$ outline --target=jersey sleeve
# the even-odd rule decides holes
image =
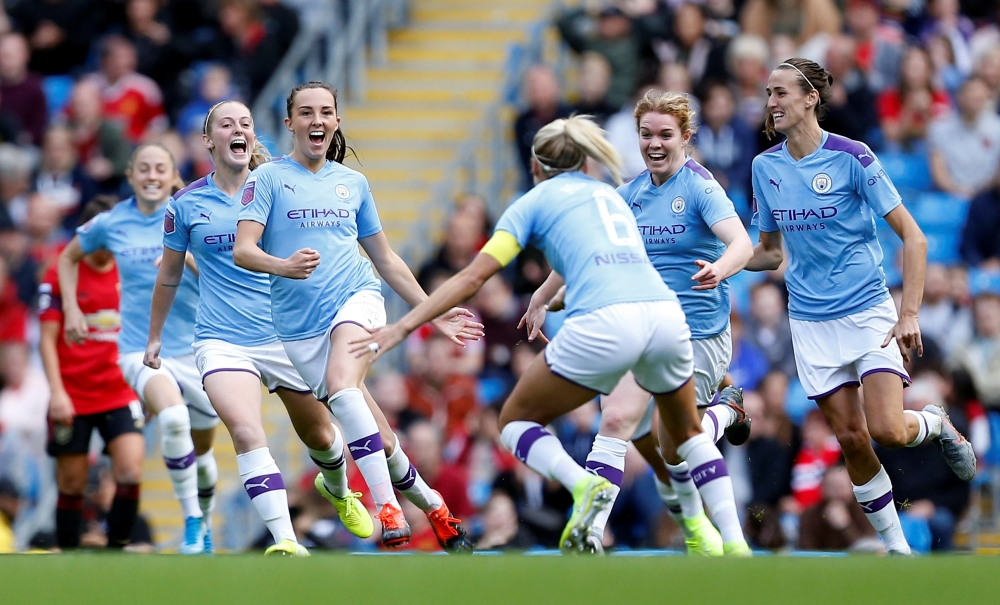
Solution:
[[[534,192],[529,192],[510,205],[504,212],[497,223],[494,233],[503,231],[512,235],[521,249],[527,247],[533,234],[534,227],[533,206],[532,202],[535,197]]]
[[[248,220],[267,225],[274,197],[273,181],[266,166],[251,172],[249,177],[243,188],[240,198],[241,208],[238,219],[239,221]]]
[[[901,196],[879,161],[869,147],[865,146],[866,156],[862,156],[861,160],[855,163],[855,186],[861,197],[879,217],[883,217],[902,203]]]
[[[356,218],[358,233],[358,238],[365,238],[376,234],[382,230],[382,227],[371,191],[370,185],[366,179],[362,177],[361,196],[361,201]]]
[[[757,226],[761,232],[774,232],[779,230],[777,224],[771,215],[769,206],[764,193],[765,189],[761,187],[760,180],[761,178],[758,167],[758,160],[753,161],[752,178],[752,190],[753,216],[751,224]]]
[[[733,203],[729,198],[723,187],[716,180],[712,180],[699,184],[695,197],[698,209],[706,225],[710,228],[720,221],[738,216]]]
[[[164,247],[180,252],[184,252],[188,249],[190,240],[190,231],[188,217],[183,204],[178,204],[172,197],[167,203],[164,214],[163,239],[163,243]]]
[[[38,308],[40,321],[51,321],[62,322],[62,317],[61,294],[59,289],[57,267],[54,263],[46,272],[39,286],[38,293]]]
[[[78,240],[83,251],[87,254],[103,249],[107,246],[107,241],[108,225],[111,215],[111,211],[105,211],[92,218],[91,220],[77,228],[76,233]]]

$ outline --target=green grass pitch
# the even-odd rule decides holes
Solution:
[[[910,558],[861,557],[821,558],[758,557],[752,560],[709,560],[678,557],[544,557],[512,555],[459,557],[437,556],[370,556],[317,554],[308,559],[266,558],[259,554],[206,557],[95,554],[0,556],[0,604],[38,604],[239,604],[280,604],[351,605],[445,603],[513,605],[523,603],[629,604],[633,603],[729,605],[734,604],[857,604],[874,605],[939,603],[949,605],[1000,604],[1000,557],[953,556]]]

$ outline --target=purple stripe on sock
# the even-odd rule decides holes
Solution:
[[[691,472],[691,476],[695,484],[699,488],[708,483],[716,479],[729,476],[728,469],[724,460],[720,458],[701,465]]]
[[[706,416],[710,417],[713,423],[714,431],[712,437],[713,442],[717,440],[717,437],[719,433],[719,423],[718,419],[714,413],[711,409],[706,410]]]
[[[393,486],[400,491],[405,491],[413,486],[417,477],[417,471],[411,463],[405,477],[399,481],[393,481]]]
[[[668,470],[672,480],[679,482],[689,481],[691,478],[691,474],[688,470],[682,473],[677,473],[671,470]]]
[[[379,433],[375,433],[370,435],[349,443],[348,448],[355,460],[384,450],[383,442]]]
[[[345,463],[345,457],[343,456],[336,460],[332,462],[326,462],[319,460],[314,457],[310,456],[315,465],[322,469],[327,470],[336,470],[342,467]]]
[[[212,487],[198,490],[198,498],[210,498],[214,496],[215,492],[215,486]]]
[[[285,489],[285,485],[280,473],[269,474],[253,477],[245,481],[244,487],[251,499],[252,499],[266,492]]]
[[[585,470],[591,473],[604,478],[620,488],[623,483],[623,471],[608,465],[592,460],[587,460]]]
[[[164,456],[164,460],[167,468],[170,470],[182,470],[188,468],[194,464],[196,460],[196,456],[193,449],[188,455],[178,458],[171,458]]]
[[[859,503],[866,514],[871,514],[879,511],[894,501],[894,499],[892,490],[873,500]]]
[[[529,429],[522,434],[517,443],[513,453],[519,460],[526,463],[526,459],[531,448],[537,440],[545,436],[551,436],[551,434],[541,426],[537,426]]]

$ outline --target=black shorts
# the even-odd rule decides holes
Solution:
[[[74,416],[72,426],[50,424],[47,452],[52,456],[88,453],[93,429],[97,429],[105,443],[105,454],[107,450],[107,444],[119,436],[128,433],[142,433],[144,428],[144,417],[141,405],[136,401],[129,405],[109,411],[94,414]]]

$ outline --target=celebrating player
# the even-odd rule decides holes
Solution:
[[[758,155],[753,162],[753,187],[760,240],[747,270],[777,269],[783,258],[782,241],[784,235],[790,259],[785,277],[789,293],[789,314],[798,376],[809,398],[816,400],[840,442],[857,499],[891,553],[910,553],[895,508],[890,480],[871,447],[871,439],[888,448],[912,447],[932,438],[955,473],[964,480],[972,480],[977,465],[971,445],[953,426],[943,408],[932,404],[919,411],[902,410],[903,388],[910,381],[902,364],[909,350],[923,351],[917,315],[922,298],[927,242],[872,150],[867,145],[823,131],[817,122],[831,94],[832,76],[814,61],[794,57],[779,65],[768,77],[766,129],[786,135],[786,141]],[[903,241],[904,266],[901,312],[898,316],[881,270],[882,251],[876,236],[875,216],[884,218]],[[863,401],[858,392],[864,386]]]
[[[60,549],[78,548],[80,541],[83,498],[88,479],[88,453],[93,429],[99,430],[112,464],[112,474],[117,487],[108,518],[108,548],[120,548],[128,544],[137,513],[144,448],[144,415],[140,404],[124,379],[116,362],[118,357],[117,337],[121,325],[119,311],[119,277],[112,254],[105,249],[84,256],[80,265],[77,296],[88,327],[86,342],[74,345],[62,338],[62,303],[56,264],[49,268],[39,288],[39,305],[41,332],[39,349],[51,391],[49,408],[50,434],[48,453],[56,458],[56,477],[59,493],[56,514],[56,538]],[[85,206],[79,220],[83,223],[114,206],[115,198],[97,197]]]
[[[376,405],[367,401],[362,384],[369,364],[348,354],[348,341],[366,336],[366,330],[384,326],[386,319],[380,283],[372,270],[373,263],[387,284],[414,306],[427,298],[406,265],[390,248],[382,230],[366,177],[342,165],[346,144],[338,123],[336,91],[325,83],[311,82],[295,87],[288,96],[286,126],[294,137],[292,154],[253,170],[243,189],[234,252],[235,264],[249,270],[270,274],[274,326],[290,361],[317,398],[326,402],[340,422],[351,453],[373,494],[382,528],[382,543],[390,547],[407,543],[411,532],[392,489],[394,485],[427,514],[440,543],[449,550],[468,550],[470,546],[457,519],[452,518],[439,494],[428,488],[407,459]],[[470,312],[456,308],[435,321],[435,325],[456,343],[481,336],[480,325],[466,319]],[[371,260],[370,264],[358,251],[359,242]],[[392,435],[392,444],[381,436]]]
[[[685,95],[650,91],[637,104],[634,112],[641,151],[648,170],[617,190],[634,212],[647,253],[663,281],[675,292],[687,317],[694,356],[694,382],[697,406],[703,411],[702,428],[716,442],[726,433],[733,444],[741,445],[749,437],[749,421],[743,408],[741,391],[729,385],[719,393],[732,357],[729,290],[726,279],[739,271],[753,255],[752,244],[728,196],[712,174],[685,153],[694,129],[694,113]],[[586,467],[614,483],[616,495],[623,477],[627,440],[631,438],[657,474],[658,489],[683,533],[689,552],[708,555],[723,555],[724,543],[743,541],[741,528],[722,526],[722,537],[706,516],[687,463],[679,457],[671,442],[660,443],[660,453],[652,429],[654,404],[629,371],[611,394],[601,398],[602,409],[601,426]],[[561,280],[555,273],[535,294],[524,319],[530,341],[537,337],[545,318],[546,306]],[[600,543],[610,510],[597,517],[595,547]],[[641,402],[650,401],[644,416],[629,413],[643,408],[635,403],[618,404],[618,400]]]
[[[616,190],[585,175],[588,157],[600,162],[620,183],[621,159],[594,123],[584,116],[555,121],[542,128],[534,138],[531,164],[536,186],[506,209],[493,236],[470,266],[438,288],[431,297],[395,324],[379,330],[351,344],[356,355],[372,351],[371,360],[398,343],[421,324],[475,293],[484,281],[510,263],[528,243],[541,247],[556,273],[565,277],[567,318],[560,332],[520,379],[500,413],[502,442],[523,462],[547,478],[559,481],[574,494],[574,510],[561,538],[561,548],[570,551],[591,550],[590,538],[597,515],[609,506],[615,487],[605,477],[587,472],[564,451],[557,438],[542,427],[600,394],[608,394],[629,370],[640,387],[653,395],[661,415],[660,436],[678,444],[677,453],[693,467],[691,474],[711,512],[723,526],[739,529],[731,481],[719,450],[702,430],[696,407],[690,331],[677,298],[651,265],[632,214]],[[726,547],[733,554],[750,555],[742,533]],[[614,405],[634,407],[633,413],[640,417],[648,402],[620,399]]]
[[[64,317],[64,332],[69,343],[82,343],[90,332],[77,296],[79,262],[87,255],[104,249],[114,254],[121,281],[121,330],[118,341],[120,366],[126,380],[150,412],[157,415],[160,424],[161,450],[185,518],[185,531],[180,553],[197,554],[212,551],[209,517],[213,507],[217,468],[211,446],[218,418],[203,390],[191,347],[194,335],[195,310],[198,297],[197,279],[192,271],[185,271],[178,285],[177,302],[167,319],[163,349],[163,366],[156,371],[143,365],[152,294],[157,274],[156,264],[162,253],[162,229],[165,205],[179,177],[172,154],[160,144],[147,143],[136,148],[126,173],[135,195],[82,225],[59,257],[58,272]]]

